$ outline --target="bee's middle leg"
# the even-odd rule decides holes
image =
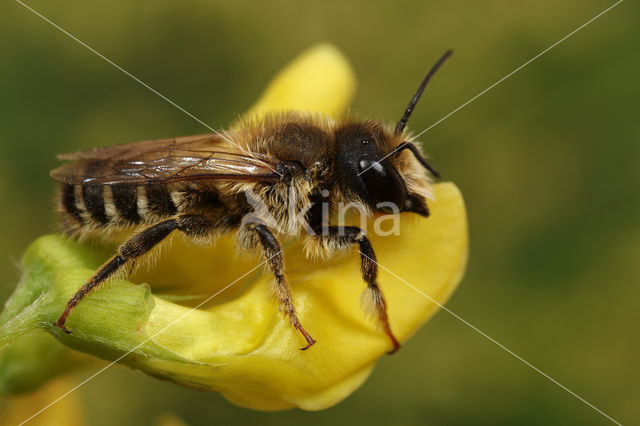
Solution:
[[[158,223],[143,230],[135,235],[120,247],[117,254],[104,264],[75,294],[68,302],[64,311],[54,325],[58,327],[68,334],[72,332],[65,327],[66,319],[78,303],[88,295],[91,291],[99,286],[123,268],[127,263],[131,263],[148,252],[172,232],[178,230],[191,237],[202,237],[211,233],[214,229],[213,223],[204,216],[192,214],[186,214]]]
[[[309,348],[316,342],[303,327],[296,313],[290,287],[284,275],[284,266],[283,255],[278,242],[276,238],[265,225],[253,223],[247,227],[254,231],[258,236],[263,249],[265,260],[274,276],[274,292],[284,313],[289,319],[293,327],[301,333],[308,344],[300,349],[305,350]]]

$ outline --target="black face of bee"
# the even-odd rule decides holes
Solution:
[[[386,154],[380,148],[387,138],[382,129],[361,123],[353,123],[338,129],[336,133],[336,144],[339,149],[337,156],[337,174],[340,181],[347,189],[357,195],[374,209],[385,212],[389,210],[389,203],[394,203],[402,212],[407,204],[408,194],[406,187],[400,175],[394,166],[390,163],[388,158],[384,158]]]

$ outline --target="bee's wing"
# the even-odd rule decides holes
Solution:
[[[251,153],[229,145],[224,139],[217,135],[202,135],[168,139],[145,141],[60,155],[58,159],[71,161],[50,172],[51,176],[59,182],[69,184],[88,184],[107,185],[122,184],[141,185],[153,183],[167,183],[191,180],[217,179],[261,181],[277,181],[279,177],[275,170],[275,163]]]

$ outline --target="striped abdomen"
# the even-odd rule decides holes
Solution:
[[[79,185],[63,184],[60,191],[59,205],[63,220],[64,232],[74,233],[84,228],[99,228],[107,226],[116,226],[123,227],[156,222],[163,218],[170,217],[183,210],[183,192],[172,190],[166,185],[158,184],[141,186],[127,185]]]

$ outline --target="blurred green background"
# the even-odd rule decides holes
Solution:
[[[640,80],[640,7],[628,0],[426,133],[421,140],[446,179],[456,182],[465,196],[469,214],[471,249],[468,273],[447,307],[620,422],[640,422],[640,343],[637,330],[640,319]],[[273,74],[300,51],[321,40],[336,44],[355,67],[359,86],[352,111],[396,121],[427,68],[450,46],[457,52],[435,78],[409,124],[415,130],[424,129],[614,3],[590,0],[518,2],[505,1],[297,2],[116,1],[91,4],[75,0],[55,3],[33,0],[28,4],[216,129],[224,127],[250,105]],[[259,413],[232,406],[218,395],[184,389],[120,367],[110,369],[78,390],[86,420],[92,425],[153,424],[162,413],[171,413],[189,424],[319,424],[357,422],[369,424],[608,424],[607,419],[446,312],[439,312],[397,355],[383,358],[366,384],[338,406],[321,412]],[[139,140],[207,132],[203,127],[17,3],[6,2],[0,12],[0,222],[0,300],[5,300],[19,278],[18,258],[32,240],[55,229],[53,206],[54,183],[49,177],[57,153]],[[77,379],[86,378],[92,370],[84,370]]]

